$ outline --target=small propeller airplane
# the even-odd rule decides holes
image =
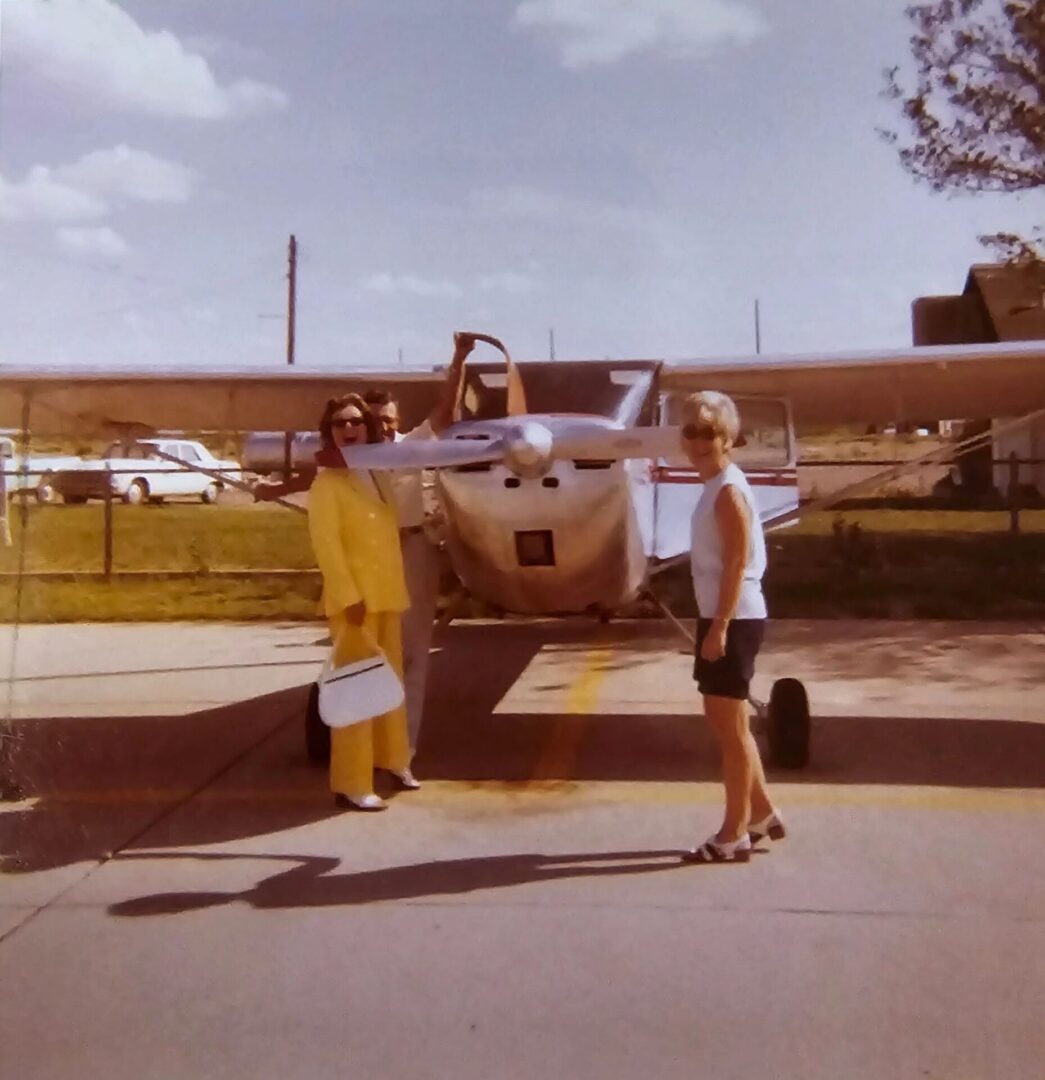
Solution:
[[[447,546],[454,569],[468,591],[507,612],[530,614],[612,613],[641,594],[657,570],[689,554],[689,519],[702,487],[681,452],[678,419],[685,396],[702,389],[725,391],[739,404],[744,444],[735,455],[757,494],[764,527],[790,523],[799,514],[795,426],[865,424],[964,417],[1015,417],[1007,426],[1037,424],[1045,415],[1045,341],[922,347],[904,350],[668,362],[656,360],[514,362],[497,338],[473,334],[504,353],[504,362],[467,364],[459,396],[459,419],[435,439],[358,447],[345,452],[348,465],[372,469],[434,469],[447,523]],[[441,372],[277,371],[167,371],[16,368],[0,367],[0,427],[64,436],[111,434],[132,439],[168,430],[263,433],[311,432],[325,400],[352,391],[386,388],[399,398],[405,428],[424,417],[444,382]],[[247,439],[245,463],[252,471],[269,472],[312,463],[316,437],[256,434]],[[793,758],[803,761],[801,730],[808,745],[808,708],[790,680],[778,698],[789,703],[779,719],[792,735]],[[954,453],[947,449],[911,463],[913,468]],[[956,447],[957,453],[983,443],[980,436]]]

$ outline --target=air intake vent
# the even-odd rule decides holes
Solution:
[[[590,459],[588,460],[574,460],[573,464],[576,470],[606,470],[611,468],[614,463],[612,460],[602,460]]]

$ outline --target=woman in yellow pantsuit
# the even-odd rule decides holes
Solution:
[[[308,511],[312,543],[323,580],[323,607],[330,624],[335,666],[374,654],[375,641],[396,671],[402,678],[401,614],[409,605],[400,547],[398,523],[390,489],[382,474],[360,470],[322,469],[310,488]],[[374,768],[387,770],[404,789],[415,790],[420,786],[411,773],[405,705],[385,715],[351,726],[331,730],[330,784],[338,805],[364,810],[383,810],[387,805],[374,791]],[[380,439],[365,402],[357,394],[350,394],[328,402],[319,425],[324,447],[342,447]]]

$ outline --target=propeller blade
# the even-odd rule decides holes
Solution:
[[[470,332],[459,332],[465,333],[472,339],[486,343],[499,350],[505,357],[507,368],[507,392],[506,415],[510,417],[529,414],[523,381],[520,372],[503,343],[497,338],[486,334]]]
[[[351,468],[382,470],[414,470],[428,468],[441,468],[502,460],[502,440],[442,439],[402,441],[398,443],[370,444],[343,448],[342,454],[347,465]]]
[[[558,459],[593,460],[620,460],[634,458],[647,458],[652,459],[677,455],[681,452],[681,431],[679,427],[650,427],[611,429],[579,424],[556,433],[551,455]]]

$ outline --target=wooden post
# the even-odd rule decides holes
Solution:
[[[0,544],[11,547],[12,541],[10,526],[7,475],[8,462],[14,460],[8,458],[6,444],[0,442]]]
[[[1019,486],[1019,467],[1017,454],[1014,450],[1009,456],[1008,493],[1009,528],[1010,534],[1019,534],[1020,530],[1019,513],[1020,509]]]
[[[103,560],[103,571],[106,582],[111,581],[113,558],[112,501],[112,477],[111,468],[107,466],[106,475],[106,486],[104,502],[104,537]]]

